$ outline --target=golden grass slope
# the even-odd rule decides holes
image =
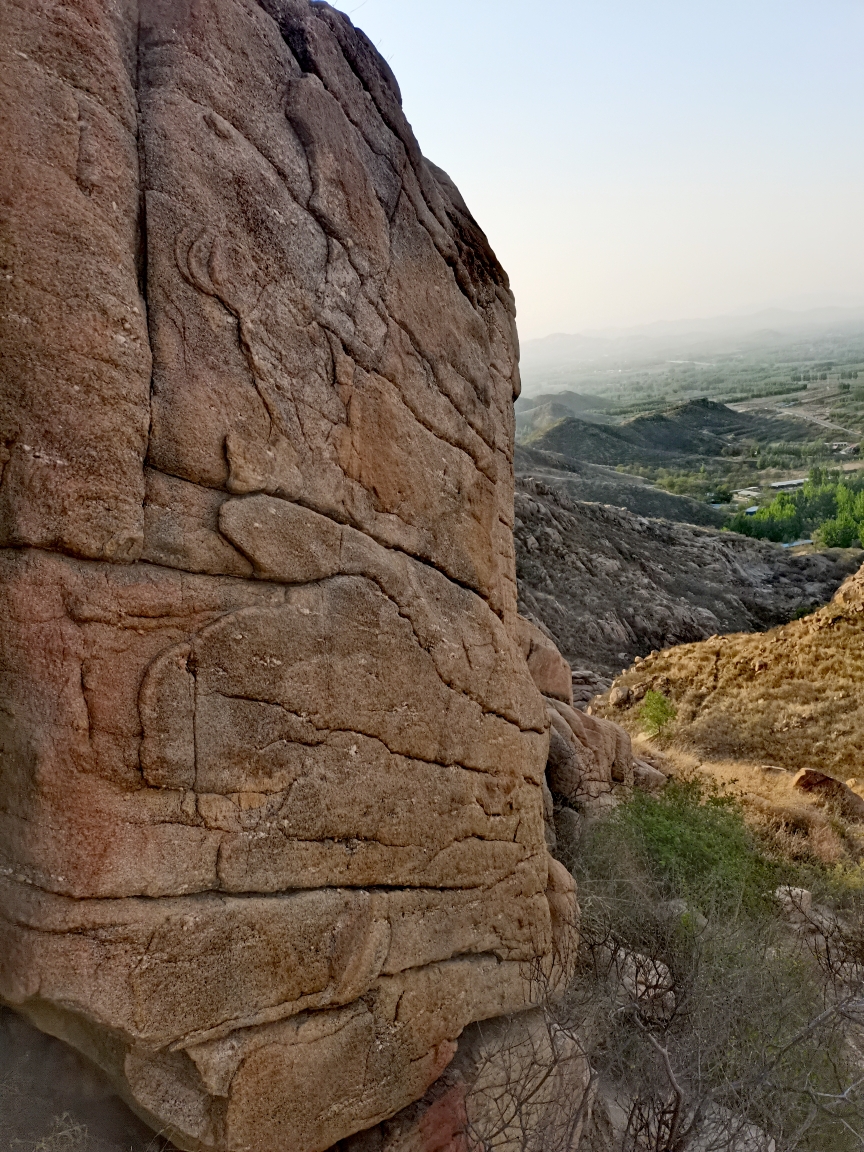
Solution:
[[[610,706],[608,697],[595,702],[594,711],[636,729],[642,697],[649,688],[663,692],[679,710],[671,734],[671,744],[702,759],[765,762],[792,770],[811,767],[841,778],[864,775],[864,567],[845,581],[829,604],[804,618],[762,633],[719,636],[655,653],[631,667],[614,684],[629,689],[629,701],[623,709]]]

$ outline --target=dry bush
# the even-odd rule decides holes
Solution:
[[[582,968],[565,1001],[568,1025],[582,1037],[600,1086],[595,1109],[604,1108],[615,1134],[603,1152],[839,1152],[864,1147],[864,1016],[864,875],[845,875],[810,862],[799,865],[780,859],[749,833],[738,802],[693,782],[669,798],[638,797],[605,821],[582,826],[580,842],[561,845],[576,869],[583,912]],[[783,881],[813,886],[836,911],[814,906],[810,924],[802,920],[793,930],[773,891]]]

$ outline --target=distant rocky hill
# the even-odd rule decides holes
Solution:
[[[548,429],[563,419],[575,416],[591,421],[605,422],[605,411],[610,407],[610,402],[598,396],[565,390],[554,393],[545,393],[532,397],[520,396],[515,403],[516,433],[517,439],[524,439]]]
[[[617,471],[613,468],[573,459],[558,453],[542,451],[537,448],[516,444],[514,462],[516,474],[541,478],[543,482],[570,499],[603,503],[624,508],[639,515],[719,528],[725,518],[723,513],[710,505],[690,497],[671,494],[651,485],[639,477]]]
[[[706,457],[726,456],[744,441],[750,440],[763,444],[774,442],[799,442],[818,438],[824,432],[819,426],[789,417],[769,416],[747,412],[737,413],[725,405],[707,400],[696,400],[659,412],[639,415],[617,426],[596,424],[572,415],[526,438],[531,447],[563,454],[569,457],[597,464],[610,465],[638,463],[658,466],[699,462]]]
[[[517,479],[515,536],[521,611],[542,621],[572,666],[613,674],[655,649],[702,640],[716,633],[760,631],[788,621],[798,611],[826,602],[864,556],[857,549],[796,557],[772,544],[695,525],[640,516],[621,508],[574,500],[544,477],[523,475]]]

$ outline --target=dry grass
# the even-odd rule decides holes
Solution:
[[[594,702],[593,711],[625,725],[641,742],[639,712],[641,699],[649,689],[662,692],[675,704],[678,713],[662,749],[674,774],[685,777],[702,771],[742,798],[751,823],[789,857],[812,856],[827,864],[864,858],[864,825],[849,823],[814,798],[793,788],[794,773],[803,768],[815,768],[847,782],[864,797],[864,568],[842,586],[830,604],[807,617],[762,634],[737,634],[679,646],[654,654],[621,675],[615,683],[630,690],[630,700],[626,708],[612,708],[604,698]]]
[[[831,807],[823,805],[813,793],[805,793],[793,787],[795,773],[762,763],[740,760],[701,760],[692,754],[671,746],[665,750],[665,769],[677,778],[688,779],[701,774],[719,784],[726,792],[740,798],[747,823],[783,857],[801,860],[813,859],[826,866],[850,862],[858,865],[864,858],[864,826],[847,821]],[[864,788],[856,783],[855,791],[864,797]],[[637,754],[642,741],[637,741]]]
[[[626,709],[614,709],[601,702],[593,711],[615,719],[633,731],[639,730],[638,705],[648,688],[662,692],[672,700],[679,712],[671,737],[672,746],[703,759],[768,763],[795,771],[809,766],[843,779],[864,774],[864,569],[846,581],[830,604],[804,619],[759,634],[736,634],[680,646],[653,654],[621,675],[615,683],[630,689],[631,701]]]

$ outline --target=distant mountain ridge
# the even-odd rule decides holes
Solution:
[[[619,425],[599,425],[571,415],[525,439],[526,444],[542,451],[559,453],[571,458],[602,465],[637,464],[660,466],[698,461],[708,457],[717,457],[738,441],[752,439],[760,442],[813,440],[825,434],[820,427],[795,418],[736,411],[723,404],[704,399],[682,403],[660,412],[638,415]]]
[[[571,416],[577,416],[593,422],[605,422],[605,412],[610,406],[610,401],[601,397],[567,390],[555,393],[546,393],[531,397],[520,396],[515,405],[516,429],[517,439],[523,439],[553,426],[561,420]]]

